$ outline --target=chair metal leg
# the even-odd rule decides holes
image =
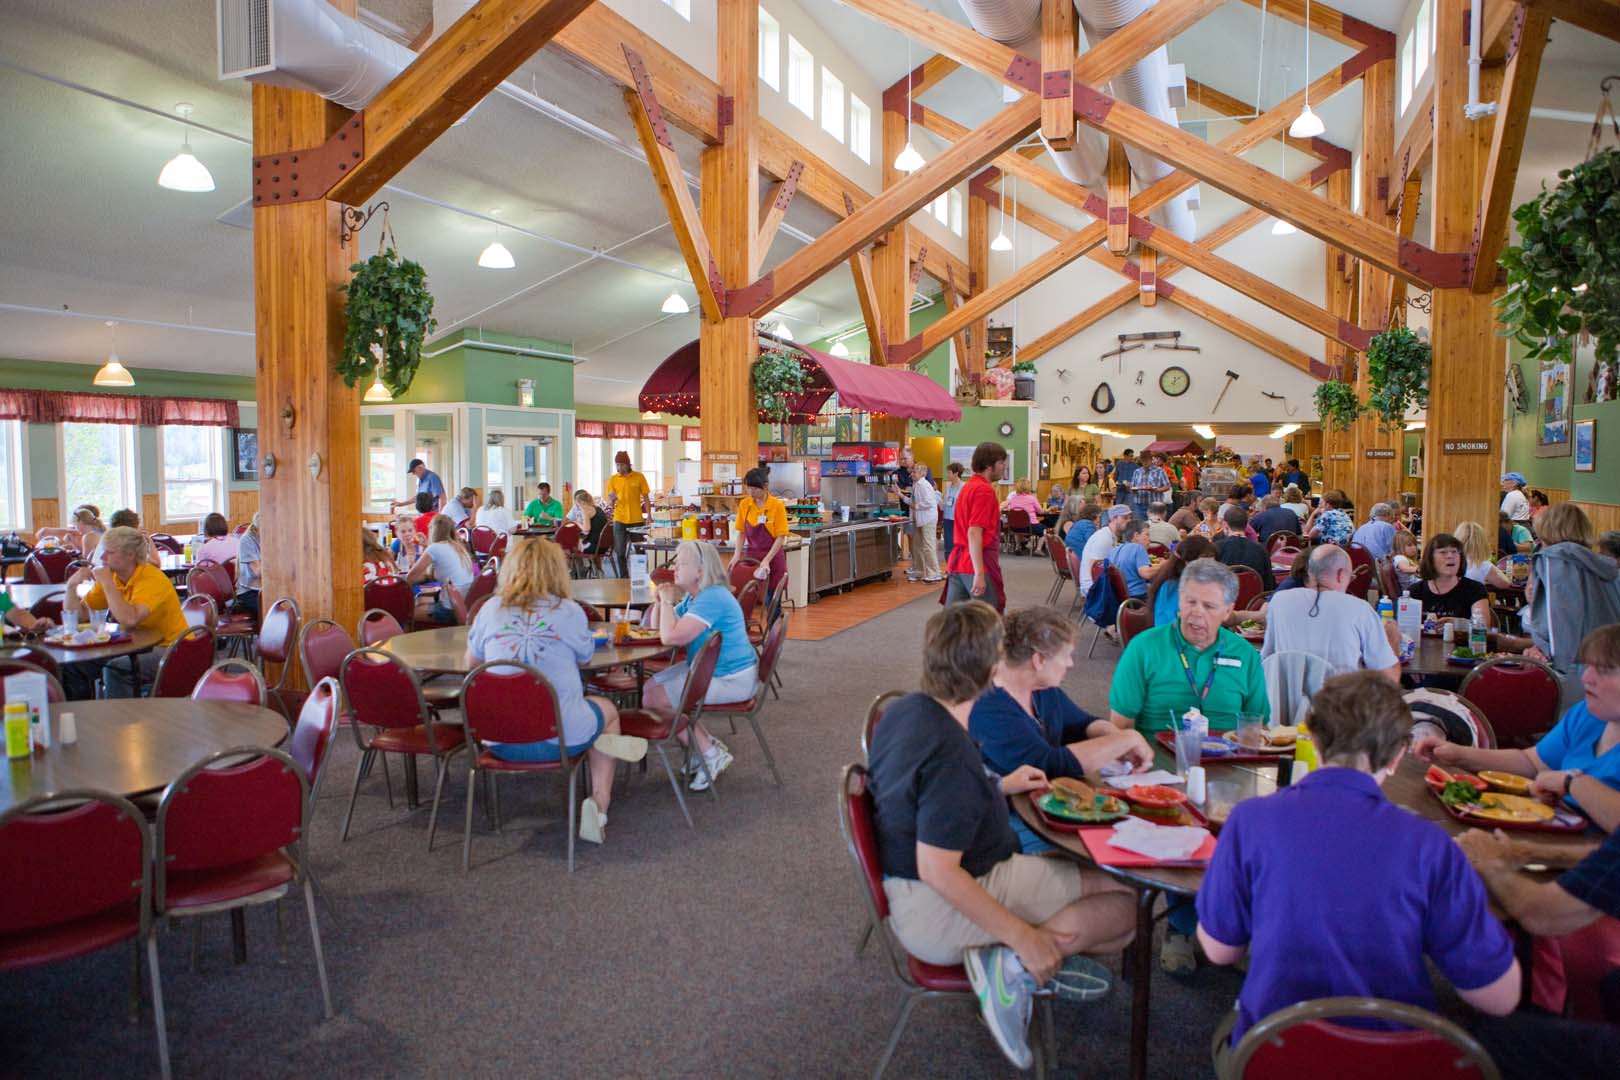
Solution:
[[[365,751],[358,762],[351,794],[351,798],[345,817],[340,842],[347,840],[358,793],[359,786],[365,772],[366,766],[373,753],[372,751]]]
[[[137,938],[132,943],[131,960],[131,981],[129,989],[129,1018],[131,1023],[139,1023],[141,1007],[141,958],[142,942]]]
[[[750,715],[749,720],[777,786],[782,786],[783,782],[758,720],[758,716]]]
[[[578,765],[568,770],[568,788],[567,841],[568,869],[571,874],[575,867],[575,847],[578,824],[577,820],[579,809],[577,798],[577,785]]]
[[[494,772],[490,770],[481,770],[484,780],[484,791],[486,818],[493,830],[499,832],[498,823],[494,808]]]
[[[436,833],[437,819],[444,783],[448,772],[447,764],[444,759],[435,756],[436,773],[435,788],[431,811],[430,828],[428,842],[428,851],[432,851]]]
[[[655,742],[652,747],[657,750],[661,761],[675,793],[679,807],[689,827],[696,829],[688,810],[680,784],[670,763],[664,745]]]
[[[160,1074],[163,1080],[169,1080],[171,1073],[158,953],[156,945],[155,929],[146,936],[147,958],[154,1010],[154,1021],[160,1059]]]
[[[709,768],[707,759],[703,753],[697,750],[695,737],[688,740],[688,757],[696,757],[700,771],[708,778],[707,792],[718,802],[718,793],[716,789],[716,778]]]
[[[863,954],[870,941],[875,929],[876,923],[868,921],[863,931],[856,944],[855,950],[855,954],[857,958]]]
[[[1054,1016],[1051,997],[1041,999],[1042,1016],[1044,1023],[1046,1048],[1047,1066],[1055,1071],[1058,1067],[1058,1052]]]
[[[385,780],[385,789],[388,801],[389,809],[393,810],[395,806],[391,780],[391,773],[386,754],[375,754],[376,757],[382,766]]]
[[[493,823],[494,831],[498,834],[502,829],[502,823],[499,798],[499,789],[498,774],[490,771],[489,778],[489,786],[490,804],[493,817]]]
[[[334,1015],[325,965],[321,938],[318,923],[314,893],[309,880],[306,876],[304,890],[315,958],[320,986],[322,994],[325,1019],[330,1020]]]
[[[910,1015],[920,997],[918,993],[908,993],[889,1039],[874,1073],[874,1080],[881,1079],[898,1045]]]
[[[470,848],[471,830],[477,781],[479,776],[479,770],[475,767],[469,769],[467,781],[467,803],[465,816],[463,852],[463,871],[467,873],[470,869]],[[486,786],[486,805],[487,803],[487,784]]]
[[[1095,633],[1088,652],[1088,658],[1094,657],[1095,649],[1097,644],[1102,635],[1103,629],[1101,625],[1097,624]]]

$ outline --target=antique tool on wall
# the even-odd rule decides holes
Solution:
[[[1239,374],[1229,368],[1225,373],[1227,380],[1211,409],[1212,413],[1217,411],[1225,395],[1229,389],[1231,384],[1239,378]]]
[[[1153,348],[1157,350],[1184,351],[1189,351],[1197,353],[1201,353],[1201,348],[1196,346],[1184,345],[1180,342],[1181,331],[1174,331],[1174,341],[1170,344],[1154,344]]]
[[[1145,371],[1139,370],[1134,381],[1136,385],[1141,385],[1143,382]]]
[[[1104,413],[1113,410],[1115,403],[1114,395],[1108,383],[1104,382],[1097,387],[1092,396],[1091,405],[1095,412]]]
[[[1299,407],[1290,408],[1288,404],[1287,398],[1283,395],[1263,390],[1259,392],[1265,397],[1269,399],[1281,401],[1286,416],[1291,417],[1295,415],[1299,412]]]
[[[1106,359],[1115,357],[1119,357],[1119,373],[1123,374],[1123,354],[1130,351],[1134,351],[1146,347],[1142,344],[1126,345],[1122,343],[1118,349],[1100,355],[1100,359]]]

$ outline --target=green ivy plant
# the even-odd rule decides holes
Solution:
[[[1426,408],[1432,349],[1406,326],[1397,326],[1373,336],[1366,353],[1369,394],[1364,411],[1379,414],[1386,429],[1403,426],[1410,408]]]
[[[909,423],[914,430],[924,432],[935,435],[942,434],[944,429],[944,421],[932,420],[913,419]]]
[[[1315,392],[1315,402],[1320,420],[1334,430],[1348,431],[1364,410],[1352,384],[1334,379],[1328,379],[1317,385]]]
[[[1507,273],[1507,288],[1496,303],[1503,332],[1526,347],[1529,357],[1572,360],[1575,337],[1583,332],[1596,339],[1598,357],[1613,357],[1620,348],[1620,174],[1620,147],[1602,150],[1580,164],[1558,172],[1559,184],[1516,208],[1513,215],[1521,244],[1506,248],[1499,261]]]
[[[350,267],[354,277],[341,289],[347,294],[347,326],[337,371],[351,388],[376,373],[395,397],[408,390],[420,365],[423,340],[438,325],[433,316],[434,298],[428,289],[424,267],[390,248]]]
[[[793,401],[808,387],[810,377],[795,353],[780,348],[767,348],[762,351],[752,365],[751,380],[761,422],[784,423],[791,421]]]

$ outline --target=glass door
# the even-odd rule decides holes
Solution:
[[[505,492],[508,505],[514,513],[521,515],[523,508],[537,495],[539,483],[546,482],[552,485],[552,497],[561,500],[563,478],[553,477],[554,448],[550,438],[524,435],[490,435],[486,447],[486,483]]]

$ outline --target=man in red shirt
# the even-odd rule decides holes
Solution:
[[[954,544],[947,561],[947,581],[940,603],[946,604],[982,599],[993,604],[1000,611],[1005,609],[1005,592],[999,563],[1000,502],[991,484],[1002,480],[1006,472],[1008,453],[998,442],[986,441],[976,446],[971,462],[972,477],[964,484],[956,498],[954,524]]]

